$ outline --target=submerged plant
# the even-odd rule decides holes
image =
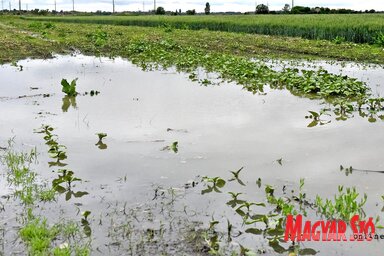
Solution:
[[[233,177],[227,181],[235,181],[235,180],[241,185],[245,186],[244,182],[239,178],[240,173],[244,168],[245,167],[241,167],[238,171],[230,171],[233,175]]]
[[[367,196],[366,194],[358,201],[359,194],[355,187],[350,188],[346,188],[345,191],[343,186],[339,186],[338,189],[339,194],[334,196],[334,200],[326,199],[325,201],[319,196],[316,197],[315,205],[320,213],[329,219],[337,219],[339,218],[343,220],[349,221],[351,217],[357,214],[361,215],[365,215],[363,208],[367,200]]]
[[[312,122],[308,124],[307,128],[308,127],[314,127],[318,125],[324,125],[329,123],[331,122],[323,119],[322,120],[322,116],[327,115],[329,116],[328,111],[328,109],[323,109],[318,112],[312,111],[307,111],[311,114],[304,117],[307,119],[312,119]]]
[[[76,109],[77,107],[76,97],[72,96],[69,96],[67,95],[62,98],[62,110],[63,112],[67,112],[70,107],[72,106],[72,108]]]
[[[77,96],[78,93],[76,91],[76,83],[78,79],[77,78],[73,80],[72,80],[70,84],[66,79],[62,79],[61,83],[62,87],[62,92],[63,92],[68,96],[73,97]]]
[[[90,211],[85,211],[80,214],[84,217],[81,220],[81,224],[83,228],[83,230],[86,236],[90,237],[92,232],[90,224],[88,218],[91,213]]]
[[[207,188],[203,190],[202,191],[201,193],[203,194],[212,192],[213,191],[220,193],[222,192],[219,189],[224,187],[226,183],[225,180],[219,177],[211,177],[213,178],[207,177],[203,177],[202,180],[203,181],[207,184]]]
[[[105,133],[96,133],[96,134],[98,137],[99,141],[102,141],[103,138],[107,137],[107,134]]]
[[[81,179],[76,177],[74,174],[74,172],[66,169],[62,169],[58,170],[58,174],[59,172],[58,178],[57,178],[52,181],[52,185],[53,189],[61,194],[66,193],[65,197],[66,201],[70,200],[73,195],[75,198],[79,198],[83,196],[88,194],[88,192],[84,191],[82,191],[74,192],[72,188],[74,182],[78,182],[82,181]],[[65,186],[62,185],[64,184]]]
[[[107,147],[107,146],[104,142],[103,144],[103,140],[102,142],[103,138],[107,137],[107,134],[105,133],[96,133],[96,136],[97,134],[99,140],[98,141],[95,145],[99,147],[98,148],[103,150],[108,148]]]
[[[174,152],[174,153],[178,153],[178,141],[176,141],[171,144],[171,145],[163,147],[162,151],[168,151],[170,150]]]

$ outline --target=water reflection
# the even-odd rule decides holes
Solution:
[[[76,96],[67,96],[67,95],[62,98],[62,110],[63,112],[67,112],[70,107],[72,106],[72,108],[77,109]]]

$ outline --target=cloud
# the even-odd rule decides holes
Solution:
[[[255,10],[255,4],[267,4],[271,10],[281,10],[286,3],[291,4],[292,0],[221,0],[208,1],[211,6],[211,11],[215,12],[230,11],[251,11]],[[294,0],[295,5],[309,6],[312,7],[321,6],[333,8],[348,8],[358,10],[364,10],[369,9],[382,10],[384,9],[383,0],[367,0],[363,1],[359,0],[337,0],[333,1],[329,0]],[[206,1],[197,0],[177,1],[171,1],[157,0],[155,5],[164,7],[167,10],[172,10],[181,9],[184,11],[188,9],[196,9],[197,12],[203,12]],[[119,11],[129,11],[148,10],[153,9],[154,4],[152,0],[146,0],[142,1],[138,0],[115,0],[116,10]],[[101,0],[97,1],[81,0],[75,0],[75,9],[81,11],[94,11],[99,10],[112,11],[112,0]],[[28,9],[40,8],[38,9],[54,9],[54,0],[21,0],[23,9],[25,9],[28,3]],[[56,0],[58,10],[72,10],[72,0]],[[8,8],[8,2],[11,2],[13,8],[18,8],[18,0],[3,0],[5,8]]]

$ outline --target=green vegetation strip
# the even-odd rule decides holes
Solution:
[[[185,31],[166,26],[159,28],[148,28],[144,27],[61,23],[24,20],[11,16],[0,16],[0,44],[0,63],[16,61],[22,58],[30,57],[41,58],[49,57],[52,52],[60,53],[72,51],[76,48],[83,53],[93,55],[116,56],[126,57],[124,48],[137,39],[143,39],[154,43],[167,39],[171,39],[182,47],[191,47],[208,52],[223,53],[232,55],[266,59],[276,58],[281,59],[320,59],[347,60],[368,63],[384,64],[384,53],[383,48],[374,45],[346,43],[337,44],[333,42],[322,40],[308,40],[299,38],[236,33],[220,32],[201,30],[195,31],[191,30]]]
[[[249,33],[298,37],[309,39],[320,39],[342,41],[347,41],[357,43],[375,43],[384,44],[384,33],[383,14],[331,14],[329,15],[221,15],[199,16],[92,16],[46,17],[32,18],[36,20],[60,22],[87,23],[116,25],[135,26],[148,26],[153,27],[165,25],[180,29],[190,29],[194,30],[205,29],[216,31],[220,31]]]
[[[204,67],[207,71],[218,73],[222,79],[229,81],[235,81],[254,93],[263,92],[264,84],[269,84],[271,88],[286,88],[294,93],[300,93],[316,95],[321,98],[340,97],[348,98],[361,97],[367,94],[368,89],[364,83],[360,82],[355,79],[337,75],[329,74],[326,70],[313,71],[309,71],[294,69],[285,69],[279,72],[271,69],[262,62],[253,61],[247,58],[215,53],[208,54],[190,47],[184,48],[177,44],[171,40],[164,40],[157,43],[153,43],[148,41],[138,40],[125,48],[126,53],[133,62],[145,68],[154,64],[160,64],[164,69],[175,65],[179,70],[191,72],[191,77],[197,76],[192,72],[199,67]],[[210,81],[203,80],[202,83],[210,83]]]

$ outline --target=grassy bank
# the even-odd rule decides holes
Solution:
[[[333,40],[337,42],[345,41],[357,43],[384,44],[384,14],[354,14],[348,15],[332,14],[330,15],[227,15],[193,16],[87,16],[49,17],[34,17],[29,19],[45,21],[64,22],[92,24],[104,24],[115,25],[156,27],[165,25],[180,29],[187,29],[196,30],[205,29],[213,31],[220,31],[282,36],[299,37],[307,39],[326,40]]]
[[[125,48],[138,39],[156,43],[165,40],[171,40],[183,47],[191,47],[209,53],[223,53],[232,55],[266,59],[276,58],[285,59],[324,59],[354,61],[368,63],[384,64],[384,52],[382,48],[374,45],[346,43],[337,44],[326,40],[309,40],[298,38],[275,36],[270,36],[201,30],[195,31],[190,30],[186,31],[167,27],[148,28],[132,26],[118,26],[108,25],[63,23],[22,20],[16,17],[0,16],[0,31],[2,35],[0,47],[0,63],[9,62],[28,57],[47,57],[53,52],[60,53],[77,49],[87,54],[97,54],[107,56],[119,56],[126,57]],[[102,35],[103,30],[107,35]]]

